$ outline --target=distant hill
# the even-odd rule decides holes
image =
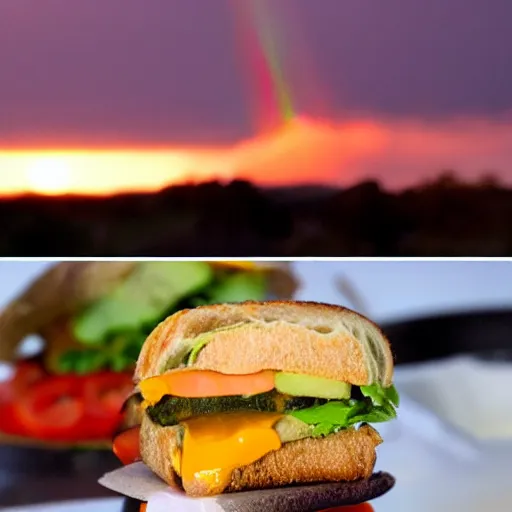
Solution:
[[[107,198],[71,197],[54,198],[33,196],[0,200],[2,227],[0,234],[0,256],[283,256],[512,256],[512,192],[491,180],[470,186],[443,174],[437,181],[396,194],[385,191],[375,182],[364,182],[344,190],[316,185],[297,187],[261,188],[242,180],[223,185],[217,182],[171,187],[154,194],[125,194]]]
[[[316,201],[330,198],[340,191],[338,188],[321,185],[300,185],[302,186],[275,187],[263,189],[264,193],[270,198],[278,202],[295,203]]]

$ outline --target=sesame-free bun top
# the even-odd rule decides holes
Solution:
[[[141,350],[134,377],[135,382],[170,371],[181,366],[190,349],[199,343],[204,344],[190,368],[216,371],[226,374],[250,374],[265,370],[274,370],[305,374],[343,381],[355,385],[367,385],[378,383],[386,387],[391,385],[393,377],[393,359],[388,340],[375,324],[363,316],[344,307],[311,302],[285,301],[269,301],[204,306],[178,312],[160,323],[148,337]]]

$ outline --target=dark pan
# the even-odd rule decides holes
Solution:
[[[512,309],[452,313],[413,319],[381,325],[391,342],[397,365],[445,358],[457,354],[474,354],[480,357],[502,359],[509,359],[512,354]]]

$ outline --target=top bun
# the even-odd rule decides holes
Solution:
[[[305,374],[337,380],[360,386],[377,383],[387,387],[393,383],[393,359],[388,340],[375,324],[363,316],[344,307],[311,302],[285,301],[269,301],[204,306],[188,310],[183,310],[169,317],[157,326],[144,343],[138,360],[134,378],[136,382],[180,367],[193,346],[203,340],[207,341],[190,367],[230,374],[248,374],[266,370],[274,370]]]

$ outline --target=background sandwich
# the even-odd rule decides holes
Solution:
[[[314,303],[274,301],[207,306],[181,311],[163,321],[149,336],[143,346],[135,372],[135,381],[143,399],[142,427],[121,434],[116,440],[115,449],[124,462],[134,461],[140,456],[145,464],[172,488],[182,489],[190,496],[200,497],[301,484],[301,489],[320,482],[336,483],[337,497],[317,499],[314,510],[336,505],[362,502],[386,492],[395,482],[388,474],[373,475],[377,447],[383,440],[371,424],[390,420],[397,416],[398,396],[393,384],[393,360],[388,341],[377,326],[357,313],[341,307]]]
[[[270,297],[292,297],[297,284],[289,268],[281,264],[241,262],[189,262],[67,262],[54,265],[4,308],[0,316],[0,359],[14,363],[17,369],[12,380],[0,384],[0,443],[32,443],[38,440],[53,444],[76,443],[110,447],[111,439],[124,417],[120,413],[120,407],[132,391],[132,376],[142,344],[155,325],[172,313],[186,307],[229,301],[260,300]],[[32,333],[43,339],[42,350],[28,360],[18,357],[19,344]],[[129,421],[136,422],[137,416]]]

